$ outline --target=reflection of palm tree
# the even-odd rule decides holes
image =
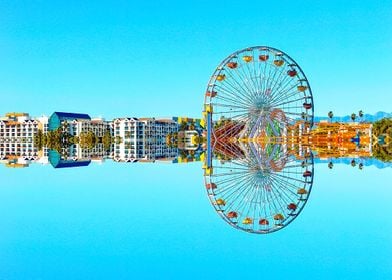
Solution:
[[[359,169],[362,170],[363,168],[363,163],[360,163],[359,165]]]
[[[354,167],[356,166],[356,162],[354,158],[351,162],[351,166]]]
[[[328,163],[328,168],[331,169],[333,168],[333,163],[331,162]]]
[[[328,116],[329,117],[331,122],[332,122],[333,114],[333,112],[331,111],[329,111]]]

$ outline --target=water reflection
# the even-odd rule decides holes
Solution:
[[[7,167],[27,167],[32,164],[52,165],[55,169],[82,167],[97,163],[101,164],[108,160],[121,163],[165,162],[178,163],[200,162],[204,167],[205,187],[213,208],[223,220],[235,228],[252,233],[270,233],[282,229],[299,216],[309,198],[314,178],[314,164],[325,164],[332,169],[335,164],[342,163],[361,169],[369,165],[375,165],[380,168],[392,166],[388,156],[390,144],[388,136],[379,140],[372,127],[378,123],[364,123],[316,122],[312,130],[304,120],[284,118],[281,112],[273,111],[268,114],[264,113],[253,126],[239,119],[215,119],[213,114],[205,114],[207,119],[173,118],[164,120],[152,119],[120,118],[108,123],[101,132],[90,135],[86,134],[95,125],[90,122],[90,128],[83,132],[75,130],[75,126],[86,126],[89,121],[77,119],[64,121],[53,131],[59,135],[57,143],[53,143],[44,118],[32,118],[25,114],[5,116],[0,122],[1,135],[0,142],[0,161]],[[105,134],[109,130],[110,136],[109,143],[105,143]],[[45,146],[40,146],[46,133]],[[381,149],[387,153],[379,156]],[[75,143],[75,137],[79,137],[77,144]]]
[[[302,210],[308,199],[313,183],[313,157],[311,153],[306,153],[301,160],[287,153],[282,145],[267,145],[254,147],[253,142],[248,145],[243,145],[246,156],[237,158],[221,159],[221,154],[212,160],[213,173],[205,177],[206,188],[212,204],[220,216],[231,225],[238,229],[254,233],[269,233],[280,229],[286,226],[294,220]]]
[[[205,186],[212,206],[222,219],[235,228],[248,232],[266,234],[282,229],[296,219],[308,201],[314,180],[314,163],[328,164],[331,169],[338,163],[345,163],[360,169],[372,164],[382,168],[391,166],[392,158],[391,138],[392,120],[384,115],[372,120],[366,119],[361,111],[358,120],[355,115],[335,122],[331,111],[328,115],[330,120],[316,119],[313,113],[313,97],[310,86],[302,70],[294,60],[281,51],[266,47],[255,47],[241,50],[227,57],[217,68],[213,74],[206,90],[203,115],[201,119],[178,117],[162,119],[125,117],[107,121],[100,118],[92,118],[86,114],[55,112],[49,117],[34,118],[25,113],[9,113],[0,119],[0,160],[6,167],[19,168],[35,163],[61,168],[85,167],[94,162],[101,163],[110,160],[120,163],[166,162],[177,163],[201,162],[204,170]]]

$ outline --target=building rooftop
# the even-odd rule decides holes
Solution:
[[[76,113],[58,112],[53,112],[60,118],[64,118],[71,119],[69,118],[76,119],[87,119],[91,120],[91,118],[88,114]]]

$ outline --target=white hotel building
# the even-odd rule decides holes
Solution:
[[[170,133],[178,132],[178,123],[172,119],[136,118],[117,118],[112,121],[113,135],[116,140],[114,145],[113,154],[113,160],[120,162],[150,161],[152,162],[157,160],[164,161],[172,161],[178,154],[178,148],[168,147],[166,143],[166,136]],[[122,139],[119,144],[118,139]]]
[[[40,128],[45,134],[48,129],[48,117],[43,116],[39,118],[33,119],[26,113],[9,113],[0,118],[0,160],[10,167],[22,167],[29,164],[32,161],[38,160],[42,163],[47,163],[47,150],[39,151],[34,145],[34,137]]]

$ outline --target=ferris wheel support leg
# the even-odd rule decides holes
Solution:
[[[264,119],[264,115],[262,114],[260,114],[257,120],[250,133],[249,138],[251,138],[255,137],[255,136],[257,132],[259,127],[263,127],[264,123],[263,121]]]
[[[212,117],[211,112],[207,112],[206,119],[207,117],[207,153],[206,162],[207,168],[211,168],[212,166],[212,138],[211,140],[212,134],[213,125],[212,122]]]
[[[251,151],[256,159],[259,165],[260,166],[264,165],[262,163],[262,159],[253,142],[250,142],[249,145],[251,149]]]

